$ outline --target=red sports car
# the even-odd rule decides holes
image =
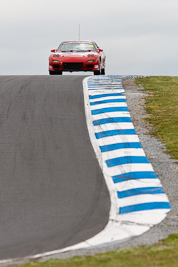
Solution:
[[[58,48],[58,49],[51,50],[52,54],[49,57],[49,74],[52,75],[62,75],[62,72],[67,71],[71,72],[76,71],[90,71],[94,72],[94,75],[104,75],[105,73],[105,55],[102,49],[100,49],[96,43],[92,41],[88,40],[86,41],[82,40],[78,40],[73,41],[65,41],[60,44]]]

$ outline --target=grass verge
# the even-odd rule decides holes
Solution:
[[[178,234],[171,234],[166,240],[162,241],[155,245],[147,247],[143,247],[137,248],[127,249],[99,254],[93,255],[95,256],[74,257],[70,259],[60,260],[62,259],[56,260],[52,260],[44,262],[37,262],[25,264],[20,267],[146,267],[144,266],[151,267],[178,267]]]
[[[166,144],[167,149],[167,153],[169,153],[173,159],[178,159],[178,77],[162,76],[152,76],[148,77],[142,77],[136,79],[136,84],[140,84],[143,86],[144,90],[148,91],[148,96],[146,99],[146,104],[145,108],[149,116],[146,120],[153,126],[152,129],[151,134],[157,137]]]

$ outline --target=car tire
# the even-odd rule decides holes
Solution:
[[[96,71],[94,71],[94,75],[100,75],[100,71],[98,70]]]
[[[101,69],[101,75],[105,75],[105,69]]]
[[[49,74],[52,75],[62,75],[62,71],[49,71]]]
[[[94,71],[94,75],[100,75],[101,73],[101,61],[99,61],[99,70]]]
[[[49,71],[49,75],[54,75],[55,74],[54,71]]]

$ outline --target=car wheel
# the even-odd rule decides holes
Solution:
[[[94,75],[100,75],[101,73],[101,60],[99,63],[99,70],[94,71]]]
[[[55,75],[54,71],[49,71],[49,75]]]
[[[101,69],[101,75],[105,75],[105,69]]]
[[[62,71],[49,71],[49,74],[52,75],[62,75]]]
[[[98,70],[96,71],[94,71],[94,75],[100,75],[100,71]]]

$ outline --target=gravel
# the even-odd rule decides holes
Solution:
[[[148,93],[142,90],[141,86],[137,86],[134,82],[134,78],[123,78],[123,83],[125,91],[126,91],[127,103],[129,110],[130,110],[131,118],[145,153],[148,159],[151,163],[155,171],[163,186],[163,188],[168,197],[172,208],[165,219],[159,224],[150,229],[148,232],[122,245],[127,246],[151,245],[161,240],[166,238],[169,234],[174,233],[178,233],[178,196],[177,192],[178,188],[178,164],[175,163],[175,160],[171,159],[169,155],[165,153],[166,149],[165,145],[161,143],[158,139],[149,135],[149,130],[151,127],[147,124],[145,119],[148,115],[144,109],[145,98]]]

